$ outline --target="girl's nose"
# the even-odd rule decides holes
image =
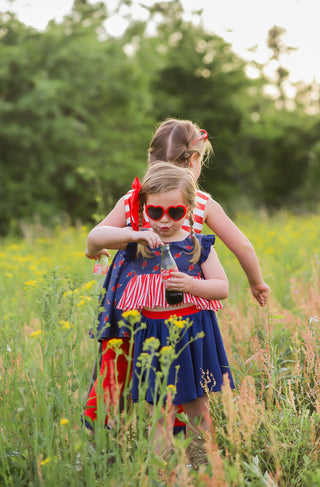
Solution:
[[[166,223],[170,221],[170,217],[166,214],[168,213],[164,213],[160,220],[160,222],[162,222]]]

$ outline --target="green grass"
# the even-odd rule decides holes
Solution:
[[[320,363],[319,359],[320,331],[320,267],[318,251],[320,236],[320,217],[315,215],[296,217],[286,214],[278,214],[271,218],[257,214],[238,215],[237,222],[255,246],[265,278],[273,290],[268,309],[260,309],[252,298],[243,272],[235,257],[218,240],[217,251],[229,277],[230,295],[218,318],[237,388],[232,392],[227,386],[221,393],[210,396],[210,413],[213,425],[212,434],[205,438],[201,448],[192,442],[177,438],[174,452],[162,463],[149,446],[147,429],[151,421],[144,403],[133,405],[129,402],[123,414],[114,413],[115,426],[109,433],[103,429],[104,416],[103,405],[99,408],[97,432],[93,442],[81,425],[81,417],[94,361],[97,354],[97,344],[87,336],[94,320],[99,287],[92,275],[93,262],[83,256],[88,228],[29,228],[23,240],[6,239],[1,242],[0,253],[0,408],[0,485],[6,486],[140,486],[181,485],[208,486],[301,486],[310,487],[320,485]],[[193,471],[186,470],[186,443],[193,456]]]

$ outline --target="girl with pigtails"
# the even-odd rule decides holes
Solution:
[[[141,385],[145,388],[145,399],[152,406],[159,402],[156,380],[157,371],[161,371],[161,351],[170,345],[170,328],[167,321],[173,318],[180,323],[189,323],[179,341],[174,344],[174,360],[168,371],[167,384],[175,391],[167,417],[158,419],[155,435],[155,449],[160,452],[161,448],[170,446],[162,436],[164,420],[173,429],[177,406],[181,404],[193,427],[200,431],[210,431],[207,391],[219,391],[223,383],[223,375],[227,374],[232,388],[233,383],[215,312],[222,307],[220,300],[228,296],[228,279],[213,247],[215,236],[195,233],[193,213],[196,206],[196,181],[191,171],[165,162],[156,162],[151,164],[141,184],[136,180],[131,201],[131,213],[139,224],[133,228],[128,227],[100,226],[92,230],[88,237],[88,252],[94,254],[99,248],[124,249],[124,261],[130,264],[130,276],[126,281],[116,308],[121,311],[138,310],[141,314],[141,321],[134,337],[132,398],[135,403],[141,398]],[[169,306],[165,297],[165,288],[160,271],[161,257],[161,246],[168,242],[178,268],[166,282],[166,287],[183,292],[183,303]],[[158,352],[153,357],[152,366],[146,377],[141,370],[141,356],[150,340],[157,340]],[[184,230],[185,217],[189,221],[190,230]],[[148,219],[149,228],[142,228],[144,218]],[[203,382],[204,374],[206,378],[205,390]]]
[[[104,284],[105,293],[100,305],[103,310],[99,315],[97,335],[102,350],[101,373],[104,377],[103,384],[105,395],[115,404],[119,399],[124,387],[124,383],[127,376],[129,341],[128,331],[119,328],[118,323],[122,318],[122,311],[116,306],[122,295],[123,291],[133,272],[132,264],[126,260],[124,250],[119,250],[114,258]],[[236,256],[245,272],[253,295],[261,307],[266,305],[270,291],[269,286],[264,282],[257,257],[254,248],[247,238],[224,212],[221,206],[206,193],[196,188],[196,204],[193,214],[194,223],[193,231],[200,234],[205,223]],[[189,168],[196,179],[200,176],[202,165],[209,157],[213,151],[206,131],[200,128],[194,123],[188,120],[168,119],[159,125],[149,147],[149,164],[159,161],[166,161],[182,168]],[[105,226],[138,228],[139,222],[135,201],[138,182],[136,178],[130,191],[121,198],[106,218],[96,226],[94,230]],[[85,410],[84,417],[87,426],[91,427],[96,418],[96,409],[97,397],[95,384],[91,390]],[[108,254],[105,244],[92,246],[90,241],[92,235],[90,231],[86,253],[87,257],[94,259],[103,254]],[[108,345],[108,341],[115,337],[119,338],[123,352],[119,361],[114,362],[115,353]],[[190,232],[189,218],[185,218],[183,229]],[[145,214],[142,224],[144,228],[148,228],[149,224],[148,218]],[[176,420],[176,431],[184,424]],[[117,397],[115,397],[115,382],[118,386]],[[108,421],[108,415],[106,415],[106,425]]]

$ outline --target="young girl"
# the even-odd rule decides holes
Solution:
[[[134,192],[134,204],[130,210],[139,215],[139,226],[135,229],[110,226],[98,226],[89,233],[87,244],[88,254],[94,254],[103,247],[127,249],[124,258],[128,262],[132,262],[132,274],[123,291],[117,308],[123,310],[138,309],[142,314],[142,320],[147,327],[140,327],[135,335],[132,395],[133,401],[137,403],[139,396],[139,381],[144,379],[140,374],[139,358],[149,338],[157,338],[160,342],[160,353],[168,344],[169,330],[165,322],[173,316],[192,322],[177,345],[175,352],[179,354],[171,366],[167,383],[177,388],[173,401],[174,406],[169,412],[169,424],[173,422],[177,405],[182,404],[193,426],[203,431],[209,430],[208,399],[203,386],[206,376],[206,390],[219,391],[223,382],[223,374],[229,374],[229,381],[233,384],[228,362],[214,311],[222,307],[219,300],[228,296],[228,280],[215,251],[212,247],[215,239],[214,235],[202,236],[194,233],[193,211],[196,206],[196,184],[192,171],[164,162],[158,162],[150,165],[140,189],[138,182]],[[165,287],[160,273],[161,253],[161,244],[169,242],[172,253],[175,257],[179,271],[173,272],[167,283],[168,288],[183,292],[183,303],[172,306],[168,305],[165,298]],[[147,385],[146,399],[152,406],[158,399],[155,390],[155,373],[151,371]],[[151,228],[142,230],[143,210],[147,216]],[[161,359],[155,357],[153,361],[154,370],[161,370]],[[163,417],[159,422],[155,436],[156,440],[161,436]],[[190,232],[183,229],[185,216],[189,220]],[[159,450],[160,442],[156,442],[156,449]]]
[[[266,304],[270,291],[269,286],[264,282],[257,257],[254,248],[247,238],[229,218],[218,203],[205,193],[197,189],[196,196],[196,207],[194,211],[194,232],[201,233],[204,223],[220,238],[237,257],[247,276],[253,296],[262,307]],[[159,160],[163,160],[171,162],[178,166],[189,168],[197,179],[200,175],[202,164],[213,150],[208,140],[206,131],[200,130],[198,126],[190,121],[186,120],[169,119],[160,124],[154,135],[149,148],[149,163]],[[123,257],[123,251],[118,251],[110,267],[110,271],[104,284],[105,294],[103,301],[99,304],[105,309],[99,316],[99,332],[103,331],[99,338],[102,343],[103,351],[101,369],[101,374],[105,374],[105,370],[115,370],[112,349],[108,349],[108,340],[114,337],[122,338],[123,348],[127,353],[129,339],[125,332],[118,329],[117,324],[121,317],[121,312],[116,307],[131,273],[131,264],[126,262]],[[129,208],[133,206],[134,188],[120,199],[112,211],[96,228],[105,226],[124,227],[129,225],[136,228],[137,222],[137,215],[132,215]],[[96,391],[94,386],[91,391],[84,415],[94,421],[96,417]],[[103,386],[107,394],[112,397],[115,381],[112,373],[104,377]],[[86,249],[86,255],[90,258],[96,258],[99,254],[108,252],[103,246],[96,246],[93,252]],[[122,378],[126,376],[126,364],[125,360],[117,367],[118,384],[121,384]],[[188,218],[184,223],[184,230],[190,230]]]

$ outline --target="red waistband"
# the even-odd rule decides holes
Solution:
[[[184,316],[196,313],[199,311],[195,306],[188,306],[190,307],[179,308],[175,310],[175,309],[157,311],[153,311],[144,309],[141,310],[141,312],[144,316],[148,318],[167,319],[171,317],[172,316]]]

